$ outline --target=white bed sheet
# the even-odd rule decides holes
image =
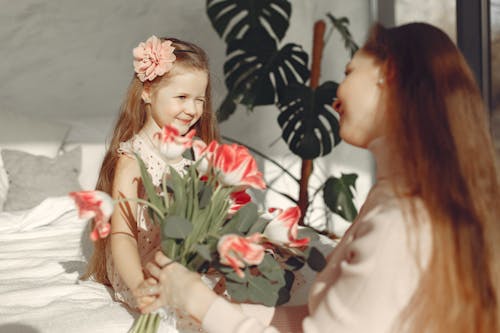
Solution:
[[[102,332],[127,332],[135,318],[119,303],[113,301],[109,290],[102,285],[91,281],[80,281],[79,276],[84,270],[91,245],[87,239],[86,221],[79,219],[73,201],[68,197],[47,198],[35,208],[25,211],[11,213],[5,212],[0,213],[0,333],[15,333]]]
[[[91,332],[122,333],[128,332],[137,314],[132,314],[121,303],[113,301],[110,289],[96,282],[78,280],[86,266],[92,247],[86,220],[79,219],[73,200],[67,196],[48,198],[32,209],[24,211],[0,213],[0,333],[76,333]],[[308,289],[314,278],[315,273],[305,266],[302,270],[306,283],[294,293],[288,305],[306,304]],[[335,243],[325,237],[321,237],[315,245],[326,255],[333,249]]]

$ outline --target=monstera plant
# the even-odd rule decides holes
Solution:
[[[300,45],[294,43],[280,44],[288,29],[292,10],[291,2],[285,0],[207,0],[206,7],[208,16],[217,33],[227,44],[224,68],[225,81],[228,92],[217,111],[218,121],[226,121],[236,110],[238,105],[244,105],[249,111],[257,106],[276,105],[279,111],[277,120],[282,130],[281,136],[291,151],[302,159],[302,177],[297,180],[300,188],[298,201],[288,194],[281,193],[299,205],[304,217],[310,204],[308,182],[314,159],[328,154],[340,142],[338,121],[332,112],[331,106],[335,98],[338,84],[332,81],[318,83],[321,56],[308,67],[309,56]],[[356,208],[353,203],[353,192],[357,175],[353,174],[343,175],[339,178],[333,177],[328,178],[321,188],[325,202],[332,212],[341,216],[351,222],[357,214]],[[346,48],[353,53],[358,49],[347,28],[349,22],[347,18],[338,19],[328,13],[328,18],[331,23],[331,31],[337,30],[344,39]],[[314,42],[323,43],[323,33],[320,40]],[[316,71],[316,80],[310,75]]]

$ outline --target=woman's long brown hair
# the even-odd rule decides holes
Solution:
[[[111,195],[115,173],[115,167],[120,156],[118,152],[119,144],[130,139],[141,130],[145,123],[147,114],[146,106],[141,97],[143,89],[143,83],[134,75],[127,92],[119,114],[107,152],[104,157],[97,182],[96,189],[107,193]],[[161,38],[171,40],[175,51],[176,58],[173,69],[168,73],[153,80],[150,85],[153,90],[161,85],[168,84],[168,78],[175,74],[177,68],[181,67],[188,70],[198,70],[206,72],[209,76],[207,88],[205,94],[205,105],[201,118],[194,126],[200,138],[207,143],[219,139],[215,116],[212,111],[210,75],[207,55],[201,48],[191,43],[172,38]],[[89,262],[86,273],[81,277],[85,279],[91,278],[106,285],[110,284],[106,272],[105,249],[108,238],[98,240],[94,244],[94,250]]]
[[[363,50],[378,59],[385,70],[386,80],[387,122],[389,149],[402,165],[402,179],[414,194],[422,199],[429,213],[433,240],[432,253],[428,267],[423,270],[418,289],[402,315],[397,332],[428,333],[488,333],[499,332],[500,197],[499,180],[495,164],[495,155],[488,125],[488,117],[478,88],[473,75],[465,60],[453,42],[439,29],[424,23],[413,23],[393,28],[386,29],[379,25],[374,26]]]

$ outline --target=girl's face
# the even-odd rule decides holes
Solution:
[[[160,128],[169,125],[176,127],[182,135],[186,134],[189,130],[200,118],[203,112],[206,97],[205,94],[208,82],[208,74],[203,71],[178,69],[176,74],[169,78],[167,84],[161,84],[155,89],[144,89],[142,95],[144,101],[151,104],[151,115]]]
[[[383,135],[384,115],[385,111],[381,104],[381,96],[382,90],[385,84],[381,75],[381,66],[376,63],[373,57],[370,56],[362,51],[358,51],[347,65],[345,73],[345,78],[339,86],[337,92],[337,100],[333,103],[333,107],[339,115],[340,131],[340,135],[343,140],[355,146],[365,148],[376,138]]]

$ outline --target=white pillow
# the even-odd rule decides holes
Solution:
[[[79,180],[82,190],[91,190],[95,189],[95,187],[103,159],[106,151],[105,143],[65,143],[62,151],[71,151],[77,147],[81,147],[82,157],[81,172],[80,170]]]
[[[66,195],[71,192],[80,190],[80,185],[78,181],[78,176],[80,172],[81,162],[81,148],[77,147],[71,151],[59,155],[54,158],[50,158],[45,156],[35,155],[20,151],[4,149],[1,153],[5,169],[8,176],[9,183],[9,187],[4,209],[7,211],[13,211],[29,209],[37,205],[45,199],[49,197],[60,196]]]
[[[3,207],[5,202],[8,190],[8,180],[6,172],[2,165],[0,168],[0,212],[3,211]],[[0,163],[2,163],[1,159],[0,157]]]
[[[70,130],[70,126],[55,122],[51,122],[44,118],[29,117],[19,114],[6,111],[0,111],[0,153],[2,149],[11,149],[52,158],[56,157],[58,152],[63,144],[66,137]],[[0,156],[0,212],[3,211],[3,207],[8,189],[8,179]]]

